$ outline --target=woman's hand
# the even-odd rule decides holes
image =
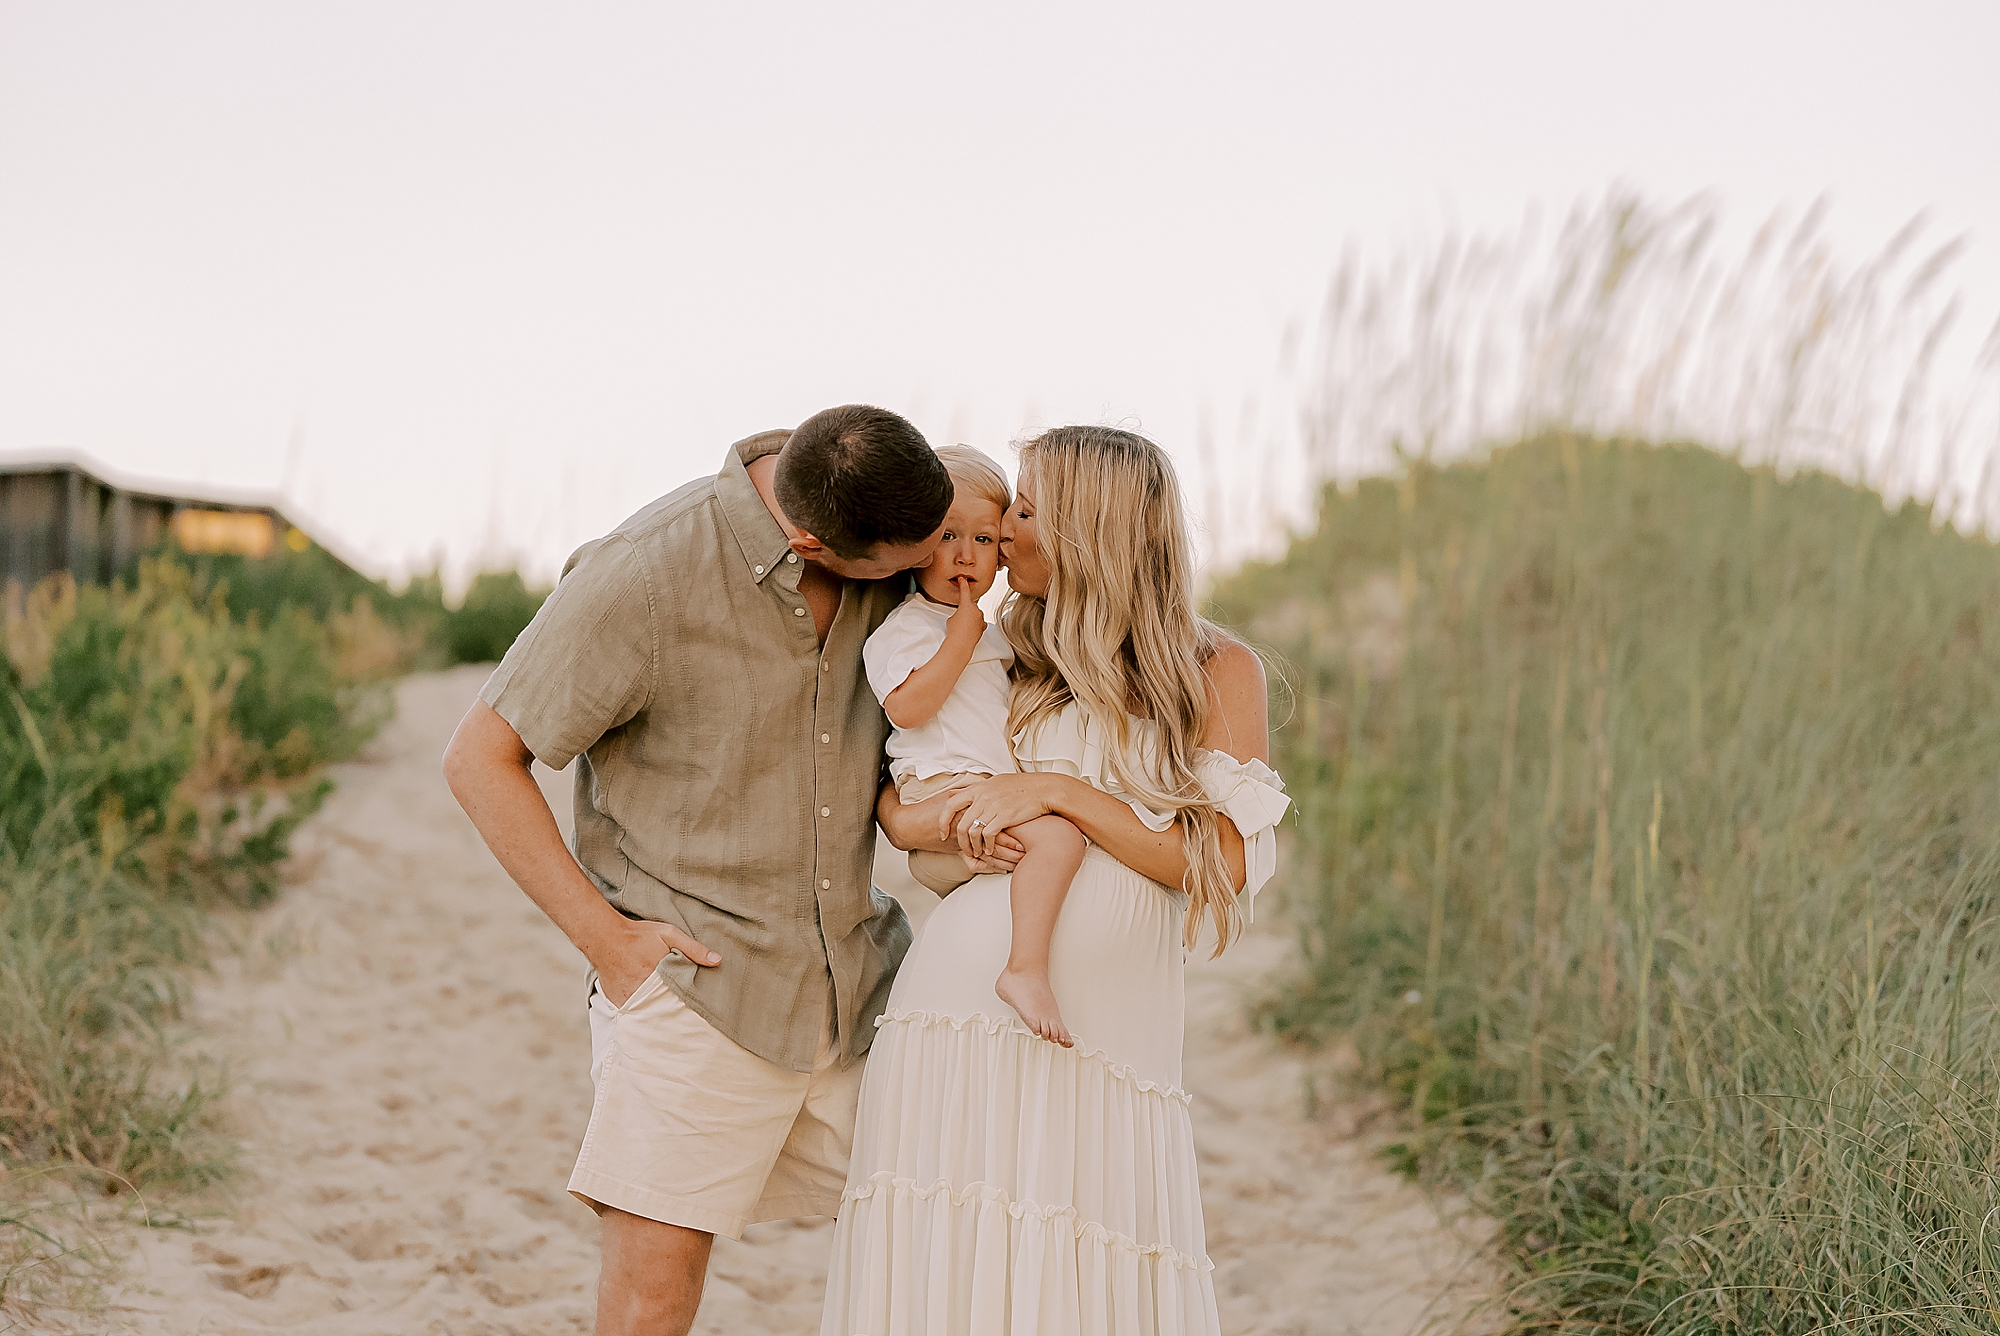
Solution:
[[[949,791],[940,810],[938,832],[941,839],[956,837],[960,851],[969,859],[990,863],[1002,845],[1003,831],[1054,811],[1057,776],[1024,773],[997,776]]]
[[[950,820],[940,824],[939,815],[946,803],[957,798],[958,790],[935,796],[913,804],[902,804],[894,783],[884,784],[878,796],[877,818],[891,845],[906,852],[922,849],[948,853],[964,852],[950,831]],[[1001,835],[984,858],[970,860],[971,870],[977,873],[1011,873],[1025,850],[1015,836]]]

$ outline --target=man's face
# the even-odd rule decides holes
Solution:
[[[812,561],[830,573],[847,579],[870,580],[886,578],[901,571],[928,566],[935,552],[943,529],[942,523],[938,531],[919,543],[903,545],[878,544],[869,555],[859,558],[843,558],[809,536],[793,539],[791,545],[804,559]]]

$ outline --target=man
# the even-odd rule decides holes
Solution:
[[[685,1334],[698,1306],[713,1237],[761,1220],[838,1212],[864,1056],[911,932],[900,905],[872,887],[873,809],[887,723],[862,674],[862,643],[906,592],[896,573],[928,562],[954,491],[944,467],[911,423],[882,409],[848,405],[732,446],[719,474],[680,488],[573,555],[556,590],[495,671],[452,739],[443,763],[449,785],[502,865],[590,961],[594,1107],[569,1189],[603,1218],[598,1336]],[[573,857],[528,770],[532,758],[558,769],[578,758]]]

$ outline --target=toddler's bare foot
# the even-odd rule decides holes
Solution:
[[[995,985],[996,994],[1016,1011],[1029,1028],[1039,1036],[1064,1047],[1073,1047],[1073,1039],[1063,1024],[1047,974],[1043,972],[1016,971],[1010,968],[1002,971]]]

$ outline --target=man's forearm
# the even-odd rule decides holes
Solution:
[[[448,785],[500,864],[520,887],[588,958],[593,956],[606,935],[623,927],[626,920],[604,900],[564,843],[558,825],[529,768],[532,759],[505,722],[482,704],[466,717],[446,754],[444,769]],[[479,717],[483,709],[491,720]]]
[[[942,805],[938,797],[909,805],[902,804],[895,785],[884,785],[878,797],[877,819],[891,845],[902,851],[923,850],[952,853],[960,852],[956,841],[940,835],[938,831],[938,813]]]
[[[604,899],[563,842],[556,821],[530,771],[533,756],[509,723],[483,702],[476,702],[464,717],[445,754],[444,770],[448,785],[505,871],[599,971],[601,989],[614,1006],[623,1004],[666,955],[676,951],[699,966],[719,965],[722,957],[671,924],[626,919]]]

